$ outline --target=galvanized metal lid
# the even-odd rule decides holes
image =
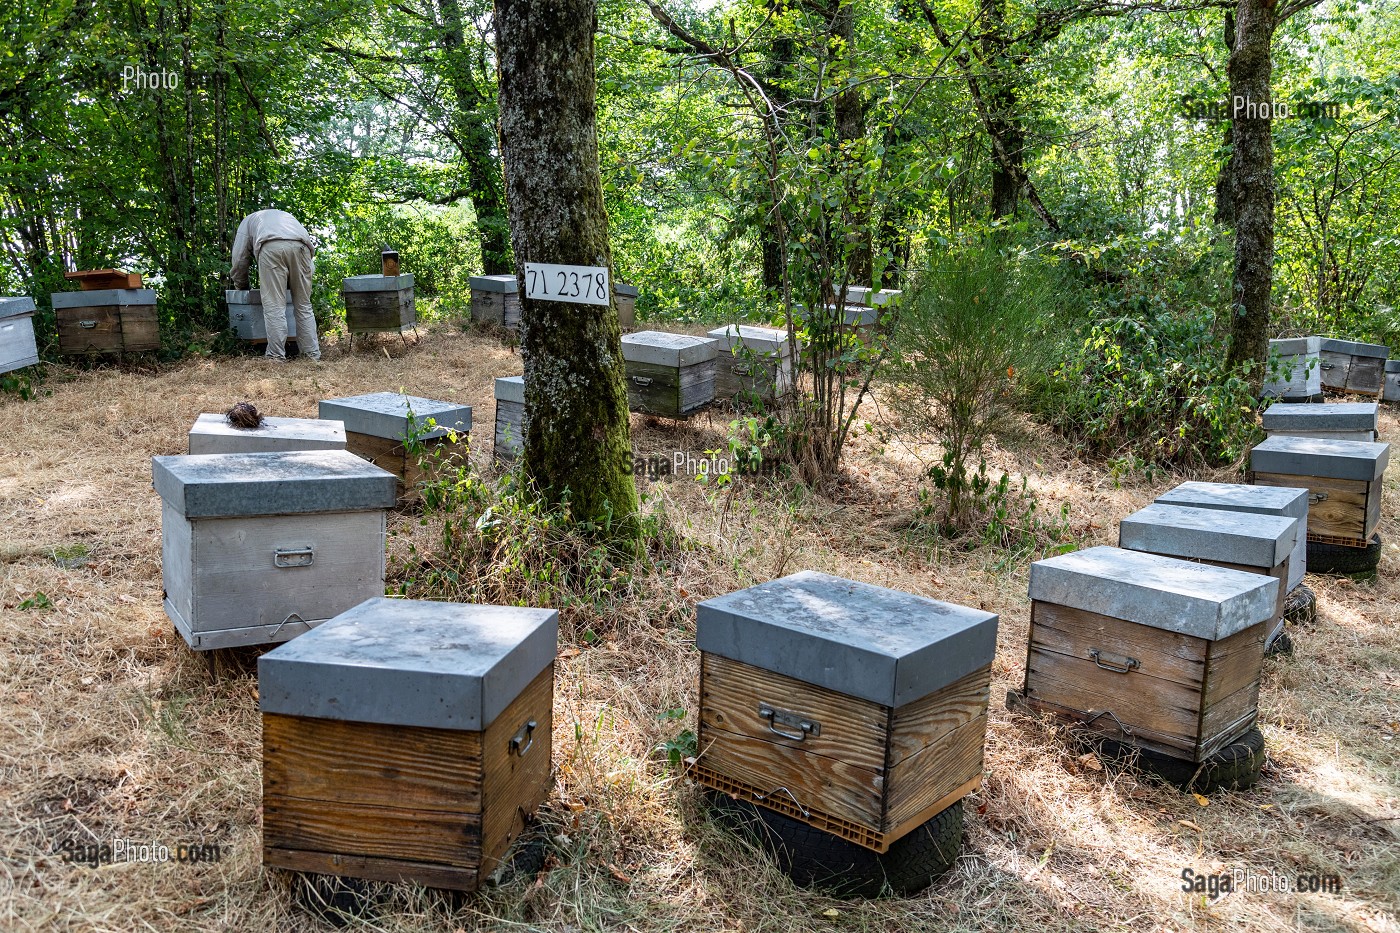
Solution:
[[[1385,373],[1400,373],[1400,359],[1390,359],[1385,364]]]
[[[231,306],[238,305],[253,305],[261,307],[262,301],[260,289],[247,289],[245,290],[226,290],[226,303]],[[287,307],[291,308],[294,304],[294,299],[289,289],[286,296]]]
[[[366,601],[263,655],[258,662],[259,702],[262,712],[302,717],[482,732],[555,659],[557,646],[557,610],[408,600],[378,597]]]
[[[1389,354],[1388,346],[1330,338],[1323,338],[1320,350],[1338,353],[1343,353],[1353,356],[1386,358]]]
[[[16,317],[32,315],[36,310],[36,304],[31,297],[0,297],[0,319],[6,319]]]
[[[706,335],[715,340],[721,354],[731,353],[740,345],[757,353],[776,355],[787,355],[788,348],[787,333],[784,329],[746,325],[728,325],[710,330]]]
[[[397,501],[397,477],[346,450],[165,456],[152,457],[154,487],[162,499],[188,520],[218,518],[392,509]]]
[[[1156,502],[1166,505],[1233,511],[1269,515],[1279,515],[1306,520],[1308,513],[1308,491],[1300,488],[1201,482],[1186,482],[1158,497]]]
[[[215,443],[224,439],[235,439],[243,452],[265,452],[289,449],[289,443],[294,442],[298,450],[344,450],[346,445],[345,427],[340,421],[271,417],[265,417],[257,429],[245,429],[231,426],[224,414],[204,413],[199,416],[189,432],[189,453],[194,454],[211,453],[217,451],[200,449],[206,439]]]
[[[998,615],[812,571],[805,571],[699,603],[697,607],[697,645],[700,650],[893,708],[919,699],[989,664],[994,656]]]
[[[1272,339],[1269,342],[1271,352],[1276,353],[1281,356],[1314,355],[1320,352],[1323,337],[1319,336],[1308,336],[1304,337]]]
[[[902,290],[875,290],[869,287],[859,286],[852,286],[847,289],[847,302],[875,307],[896,302],[903,294]]]
[[[513,376],[511,377],[498,377],[495,381],[495,389],[494,394],[497,401],[505,401],[524,405],[524,389],[523,376]]]
[[[655,331],[643,331],[621,336],[622,354],[625,361],[677,367],[714,359],[718,352],[710,338]]]
[[[1250,455],[1251,470],[1260,472],[1367,481],[1380,480],[1388,463],[1390,444],[1276,435],[1253,448]]]
[[[1295,545],[1301,522],[1297,518],[1159,504],[1154,503],[1123,519],[1119,528],[1119,548],[1182,558],[1229,563],[1271,570],[1288,558]]]
[[[470,289],[475,290],[513,294],[518,292],[518,282],[516,275],[506,275],[474,276],[469,279]]]
[[[419,439],[432,439],[442,437],[452,432],[465,433],[470,431],[472,422],[472,407],[391,392],[369,394],[321,401],[318,408],[319,418],[342,421],[349,432],[400,441],[415,433]],[[430,418],[435,422],[432,426],[427,425]]]
[[[82,291],[54,292],[51,297],[53,309],[77,307],[132,306],[156,305],[156,294],[153,289],[141,288],[139,289],[109,289]]]
[[[619,282],[615,282],[613,286],[615,294],[619,295],[635,297],[639,295],[639,287],[634,285]]]
[[[1209,640],[1219,640],[1271,618],[1277,606],[1279,582],[1276,578],[1130,550],[1100,546],[1032,563],[1029,594],[1033,600],[1065,606]]]
[[[403,274],[395,276],[387,276],[380,274],[368,274],[348,277],[343,280],[342,293],[372,292],[394,292],[414,288],[414,278],[412,274]]]
[[[1309,430],[1314,431],[1324,431],[1377,430],[1379,405],[1375,402],[1357,403],[1296,404],[1278,403],[1271,405],[1263,414],[1263,427],[1267,431]]]

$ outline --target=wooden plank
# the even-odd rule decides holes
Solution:
[[[348,451],[403,479],[405,470],[405,451],[402,444],[393,440],[351,431],[346,431]]]
[[[1306,489],[1315,496],[1320,494],[1326,496],[1318,501],[1310,501],[1307,528],[1308,535],[1326,535],[1356,539],[1366,539],[1368,482],[1360,481],[1274,473],[1254,472],[1254,484]]]
[[[1138,674],[1188,685],[1197,693],[1202,682],[1208,642],[1201,638],[1168,631],[1095,613],[1039,601],[1033,601],[1031,647],[1087,661],[1089,667],[1099,670],[1090,658],[1090,651],[1097,649],[1105,656],[1136,658],[1141,666],[1130,675],[1110,674],[1110,678],[1131,678]]]
[[[119,352],[122,348],[121,319],[121,308],[117,306],[102,306],[98,307],[60,308],[55,310],[59,340],[60,352],[64,354],[103,353]]]
[[[263,795],[323,801],[330,810],[341,803],[455,813],[480,813],[482,808],[482,733],[310,718],[263,713]]]
[[[535,812],[548,796],[552,781],[552,712],[554,671],[552,663],[489,725],[484,735],[484,802],[482,822],[483,875],[489,875],[524,828],[527,818]],[[528,721],[536,722],[529,739],[532,743],[523,755],[512,753],[511,741]]]
[[[923,698],[893,710],[887,766],[892,772],[902,762],[941,741],[948,734],[985,714],[988,707],[991,669],[988,665]]]
[[[1203,712],[1200,738],[1195,760],[1200,761],[1215,752],[1218,748],[1242,734],[1257,718],[1259,682],[1256,678],[1234,693],[1216,700]]]
[[[759,789],[761,793],[781,795],[784,788],[803,806],[821,810],[879,831],[882,821],[885,783],[883,772],[856,767],[840,760],[713,727],[701,719],[698,754],[704,764],[718,773]]]
[[[143,286],[142,275],[113,269],[103,269],[99,270],[83,270],[65,273],[65,279],[79,281],[81,290],[138,289]]]
[[[1367,483],[1367,503],[1365,515],[1365,523],[1363,538],[1368,545],[1378,528],[1381,517],[1382,489],[1382,482],[1378,480]]]
[[[156,307],[152,305],[127,305],[120,308],[122,347],[123,351],[134,352],[156,350],[160,348],[159,328]]]
[[[476,869],[481,859],[481,814],[461,813],[325,801],[265,794],[263,798],[263,840],[266,847],[322,852],[352,856],[389,858]]]
[[[875,771],[884,771],[890,732],[890,711],[887,707],[709,653],[702,653],[700,718],[708,727],[838,760],[850,766]],[[798,741],[776,734],[758,713],[760,703],[820,722],[821,734]],[[921,741],[917,735],[911,735],[909,745]]]
[[[889,773],[886,812],[882,828],[885,833],[894,833],[900,826],[914,819],[958,788],[980,779],[983,771],[983,757],[987,716],[982,714],[947,733],[937,742],[892,767]]]
[[[479,888],[481,874],[473,868],[452,867],[388,858],[375,858],[291,849],[264,845],[263,862],[266,867],[395,883],[414,883],[431,888],[471,892]]]

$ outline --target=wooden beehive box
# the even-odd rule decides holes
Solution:
[[[623,283],[613,283],[614,298],[620,326],[623,331],[632,330],[635,326],[635,308],[640,289],[636,286]]]
[[[622,336],[621,342],[628,383],[629,407],[634,411],[679,418],[711,402],[715,396],[715,375],[717,351],[710,338],[654,331],[644,331]]]
[[[1306,489],[1309,493],[1307,541],[1367,548],[1379,524],[1383,474],[1388,462],[1389,444],[1367,442],[1276,436],[1266,440],[1251,451],[1251,482],[1260,485]]]
[[[384,595],[385,512],[395,504],[395,477],[342,450],[153,457],[154,486],[162,501],[162,570],[165,610],[190,647],[201,650],[286,641],[372,596]]]
[[[268,867],[471,891],[492,873],[550,790],[553,670],[557,639],[557,611],[378,598],[363,603],[258,659],[263,745],[263,861]]]
[[[412,274],[389,275],[369,274],[348,277],[343,280],[342,295],[346,310],[346,328],[351,333],[400,333],[416,326],[416,306],[414,292],[414,278]]]
[[[1322,366],[1320,354],[1322,339],[1319,335],[1294,338],[1274,339],[1269,341],[1271,360],[1277,359],[1266,372],[1261,389],[1261,396],[1296,401],[1307,401],[1320,395],[1322,391]]]
[[[496,404],[493,457],[498,461],[512,461],[522,454],[524,449],[523,436],[524,392],[523,376],[496,378],[494,392]]]
[[[1289,557],[1286,589],[1289,593],[1302,583],[1306,568],[1306,531],[1308,515],[1308,490],[1280,487],[1201,482],[1185,482],[1158,497],[1156,503],[1163,505],[1264,515],[1295,519],[1298,523],[1294,547]]]
[[[253,343],[263,343],[267,341],[266,325],[260,290],[255,289],[241,290],[226,290],[225,295],[228,312],[229,327],[239,339]],[[286,334],[289,341],[296,341],[296,325],[293,299],[289,291],[285,310]]]
[[[770,400],[787,393],[793,384],[792,354],[786,331],[781,329],[746,325],[728,325],[709,331],[707,335],[714,340],[718,351],[715,378],[715,396],[722,399],[739,396]]]
[[[1256,720],[1259,683],[1269,619],[1277,609],[1279,582],[1271,577],[1129,550],[1097,547],[1036,562],[1031,569],[1032,616],[1023,697],[1028,706],[1073,720],[1086,729],[1180,759],[1200,762],[1247,731]]]
[[[155,291],[150,289],[105,289],[97,290],[53,293],[51,297],[57,321],[60,353],[67,355],[136,352],[160,349]]]
[[[1298,404],[1276,403],[1263,412],[1263,427],[1269,437],[1284,435],[1299,437],[1373,442],[1378,437],[1379,402],[1356,403]]]
[[[1269,622],[1269,640],[1284,627],[1283,617],[1292,554],[1299,540],[1305,540],[1306,523],[1295,518],[1154,503],[1122,519],[1119,530],[1119,548],[1179,558],[1269,576],[1279,580],[1276,608]]]
[[[1321,343],[1322,377],[1324,389],[1336,393],[1351,393],[1380,397],[1384,374],[1384,365],[1390,352],[1386,346],[1324,337]]]
[[[36,308],[34,301],[27,297],[0,297],[0,374],[37,364],[39,359],[32,318]]]
[[[1400,402],[1400,360],[1387,360],[1385,367],[1385,382],[1383,392],[1383,400],[1389,402]]]
[[[413,496],[419,483],[427,477],[422,465],[424,460],[435,463],[466,453],[466,438],[472,426],[472,407],[391,392],[382,392],[320,401],[318,414],[320,419],[344,422],[348,450],[397,476],[406,495]],[[423,447],[419,455],[411,453],[405,443],[410,437]]]
[[[515,274],[505,275],[475,276],[470,278],[471,306],[471,317],[474,322],[493,324],[514,330],[519,328],[521,319],[521,304],[518,292],[519,283]]]
[[[879,852],[977,787],[981,780],[990,674],[998,617],[993,614],[808,571],[702,602],[697,608],[697,644],[702,653],[698,755],[691,772],[705,785],[768,808]]]
[[[335,421],[272,417],[264,417],[261,425],[255,429],[234,428],[224,414],[204,413],[199,416],[189,432],[188,451],[191,455],[230,453],[260,453],[305,450],[345,450],[346,438],[343,422]]]

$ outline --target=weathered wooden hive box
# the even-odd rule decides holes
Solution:
[[[1186,482],[1158,497],[1157,504],[1289,518],[1298,522],[1294,547],[1289,557],[1286,590],[1290,592],[1302,583],[1306,568],[1306,533],[1308,514],[1308,490],[1281,487],[1201,482]]]
[[[1309,492],[1307,541],[1367,548],[1379,524],[1383,475],[1388,463],[1389,444],[1281,436],[1270,437],[1251,451],[1251,480],[1254,484],[1305,489]]]
[[[1390,352],[1387,346],[1328,338],[1321,341],[1322,379],[1324,388],[1333,392],[1380,396],[1384,374],[1384,366]]]
[[[1247,731],[1256,720],[1259,681],[1269,620],[1277,609],[1279,582],[1270,577],[1168,557],[1108,547],[1097,547],[1032,563],[1030,583],[1032,610],[1024,698],[1031,707],[1066,717],[1097,733],[1185,760],[1200,762]]]
[[[511,329],[518,329],[521,319],[521,303],[518,291],[519,284],[515,275],[475,276],[470,278],[471,304],[471,317],[474,322],[494,324]]]
[[[1263,414],[1263,426],[1269,438],[1280,435],[1338,440],[1373,441],[1377,438],[1379,402],[1333,403],[1304,405],[1277,403],[1269,407]]]
[[[224,414],[204,413],[199,416],[189,432],[188,441],[189,453],[193,455],[231,453],[260,453],[305,450],[345,450],[346,438],[343,422],[335,421],[272,417],[265,417],[257,429],[245,429],[232,426]]]
[[[1388,402],[1400,402],[1400,360],[1387,360],[1385,367],[1385,383],[1383,391],[1383,399]]]
[[[707,335],[714,340],[718,352],[715,376],[715,398],[730,398],[741,395],[768,401],[786,393],[792,386],[792,354],[786,331],[781,329],[746,325],[729,325],[709,331]]]
[[[395,477],[342,450],[286,452],[153,457],[154,487],[162,499],[162,569],[165,610],[191,647],[200,650],[286,641],[370,597],[384,595],[385,512],[395,504]]]
[[[1269,637],[1283,628],[1283,616],[1292,555],[1299,540],[1305,540],[1305,525],[1296,518],[1224,511],[1154,503],[1122,519],[1119,530],[1119,548],[1178,558],[1273,577],[1279,581],[1276,609],[1270,620]]]
[[[1319,335],[1295,338],[1273,339],[1269,341],[1271,357],[1277,356],[1276,368],[1266,371],[1261,391],[1262,396],[1302,401],[1312,398],[1322,393],[1322,368],[1320,355],[1322,339]]]
[[[715,396],[715,378],[717,351],[710,338],[654,331],[643,331],[622,336],[621,343],[628,383],[629,407],[634,411],[679,418],[711,402]]]
[[[346,449],[395,475],[411,495],[425,475],[422,462],[435,463],[454,455],[466,453],[466,437],[472,426],[472,407],[391,392],[369,394],[321,401],[317,412],[321,419],[344,422],[346,436]],[[407,448],[410,440],[423,448],[417,455]]]
[[[0,297],[0,374],[38,364],[38,353],[32,318],[36,308],[34,301],[27,297]]]
[[[258,659],[263,745],[263,862],[271,867],[472,892],[494,871],[550,789],[553,677],[557,640],[556,610],[374,598]]]
[[[615,283],[613,287],[616,307],[621,329],[625,331],[630,330],[635,326],[635,307],[639,292],[638,286],[621,283]]]
[[[53,293],[51,297],[57,321],[60,352],[67,355],[136,352],[160,349],[155,291],[144,289],[108,289]]]
[[[697,644],[702,654],[698,755],[692,771],[700,782],[880,852],[977,787],[982,777],[987,703],[998,616],[809,570],[703,602],[697,606]]]
[[[268,341],[260,289],[226,290],[225,295],[228,312],[229,326],[239,339],[255,343]],[[293,299],[288,291],[285,313],[287,340],[296,340],[295,313]]]
[[[343,280],[342,297],[345,305],[347,330],[352,333],[373,333],[380,332],[399,333],[416,326],[416,306],[414,292],[414,278],[412,274],[388,275],[368,274],[348,277]]]
[[[523,438],[524,394],[523,376],[496,378],[494,391],[496,407],[493,457],[501,461],[513,460],[522,454],[524,449]]]

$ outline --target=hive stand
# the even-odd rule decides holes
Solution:
[[[263,814],[263,863],[269,867],[465,891],[475,891],[507,855],[551,787],[553,667],[557,646],[556,610],[374,598],[259,658],[259,703],[262,714]]]

